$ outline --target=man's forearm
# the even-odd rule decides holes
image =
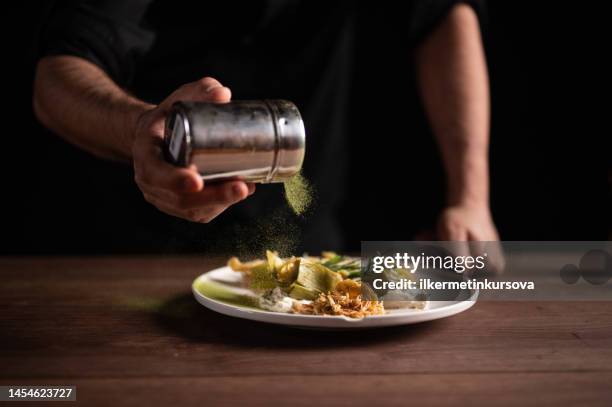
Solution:
[[[71,143],[97,156],[104,158],[125,161],[131,160],[131,144],[137,119],[140,115],[153,107],[131,96],[112,81],[106,73],[93,64],[81,58],[69,56],[44,57],[38,64],[34,86],[33,106],[37,117],[44,125]]]
[[[425,40],[418,49],[416,57],[419,84],[426,112],[436,138],[439,144],[447,175],[449,205],[471,204],[487,206],[489,197],[488,158],[489,120],[490,115],[488,77],[477,17],[469,6],[461,4],[454,7],[442,23]]]

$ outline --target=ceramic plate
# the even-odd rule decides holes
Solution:
[[[216,312],[229,316],[251,320],[276,324],[307,328],[322,329],[359,329],[412,324],[448,317],[463,312],[474,305],[478,295],[477,291],[469,292],[468,300],[458,301],[430,301],[424,310],[399,309],[395,310],[387,310],[386,315],[366,317],[361,319],[356,319],[340,316],[320,316],[280,313],[267,311],[257,308],[256,300],[252,291],[242,286],[242,274],[233,271],[228,267],[222,267],[201,275],[192,283],[192,290],[197,301],[204,306]]]

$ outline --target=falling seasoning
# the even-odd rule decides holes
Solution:
[[[303,215],[309,208],[313,200],[313,187],[305,177],[304,177],[301,172],[284,181],[284,186],[285,196],[288,204],[294,213],[299,216]]]
[[[298,174],[284,181],[284,190],[287,206],[277,207],[245,222],[238,222],[234,224],[233,237],[231,247],[223,247],[215,248],[215,251],[235,255],[247,259],[253,259],[258,257],[267,249],[271,249],[277,252],[281,257],[288,257],[295,254],[300,244],[302,237],[302,229],[308,209],[314,204],[316,195],[314,188],[302,174]],[[227,239],[221,239],[216,242],[227,242]]]

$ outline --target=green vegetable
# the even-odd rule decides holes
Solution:
[[[302,286],[309,289],[320,292],[325,292],[332,291],[338,282],[342,281],[342,276],[319,263],[309,261],[305,261],[300,264],[299,271],[296,282]]]
[[[277,285],[276,279],[274,273],[270,269],[267,264],[264,263],[251,269],[249,287],[256,291],[263,291],[271,289],[274,289]]]
[[[339,255],[335,255],[335,256],[321,263],[324,266],[330,269],[330,270],[338,272],[339,271],[344,270],[348,272],[358,271],[361,269],[360,260],[344,256]]]
[[[356,271],[352,271],[348,272],[347,278],[352,279],[358,278],[361,277],[361,271],[360,269]]]
[[[279,257],[277,253],[269,250],[266,250],[266,258],[267,256],[269,270],[274,273],[275,273],[281,268],[283,264],[283,260]]]
[[[294,257],[284,263],[278,270],[276,274],[276,278],[278,282],[281,286],[288,286],[296,280],[299,272],[300,265],[301,259]]]
[[[344,259],[344,257],[340,255],[335,255],[335,256],[321,263],[323,265],[329,268],[334,265],[340,262]]]
[[[316,290],[311,289],[304,287],[297,283],[293,283],[290,288],[289,295],[292,298],[299,300],[313,300],[317,298],[320,292]]]
[[[249,295],[241,294],[237,293],[218,283],[210,281],[200,281],[195,287],[198,292],[207,297],[226,303],[246,307],[259,308],[257,297]]]

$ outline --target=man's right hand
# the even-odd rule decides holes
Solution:
[[[136,123],[132,148],[132,155],[136,182],[147,201],[165,213],[191,221],[205,223],[209,222],[230,206],[245,199],[255,191],[255,184],[238,181],[231,181],[205,185],[195,167],[185,168],[176,167],[165,161],[163,151],[164,139],[164,121],[172,106],[177,101],[201,101],[221,103],[229,102],[231,98],[231,91],[215,79],[207,77],[182,86],[174,92],[159,105],[140,115]]]

